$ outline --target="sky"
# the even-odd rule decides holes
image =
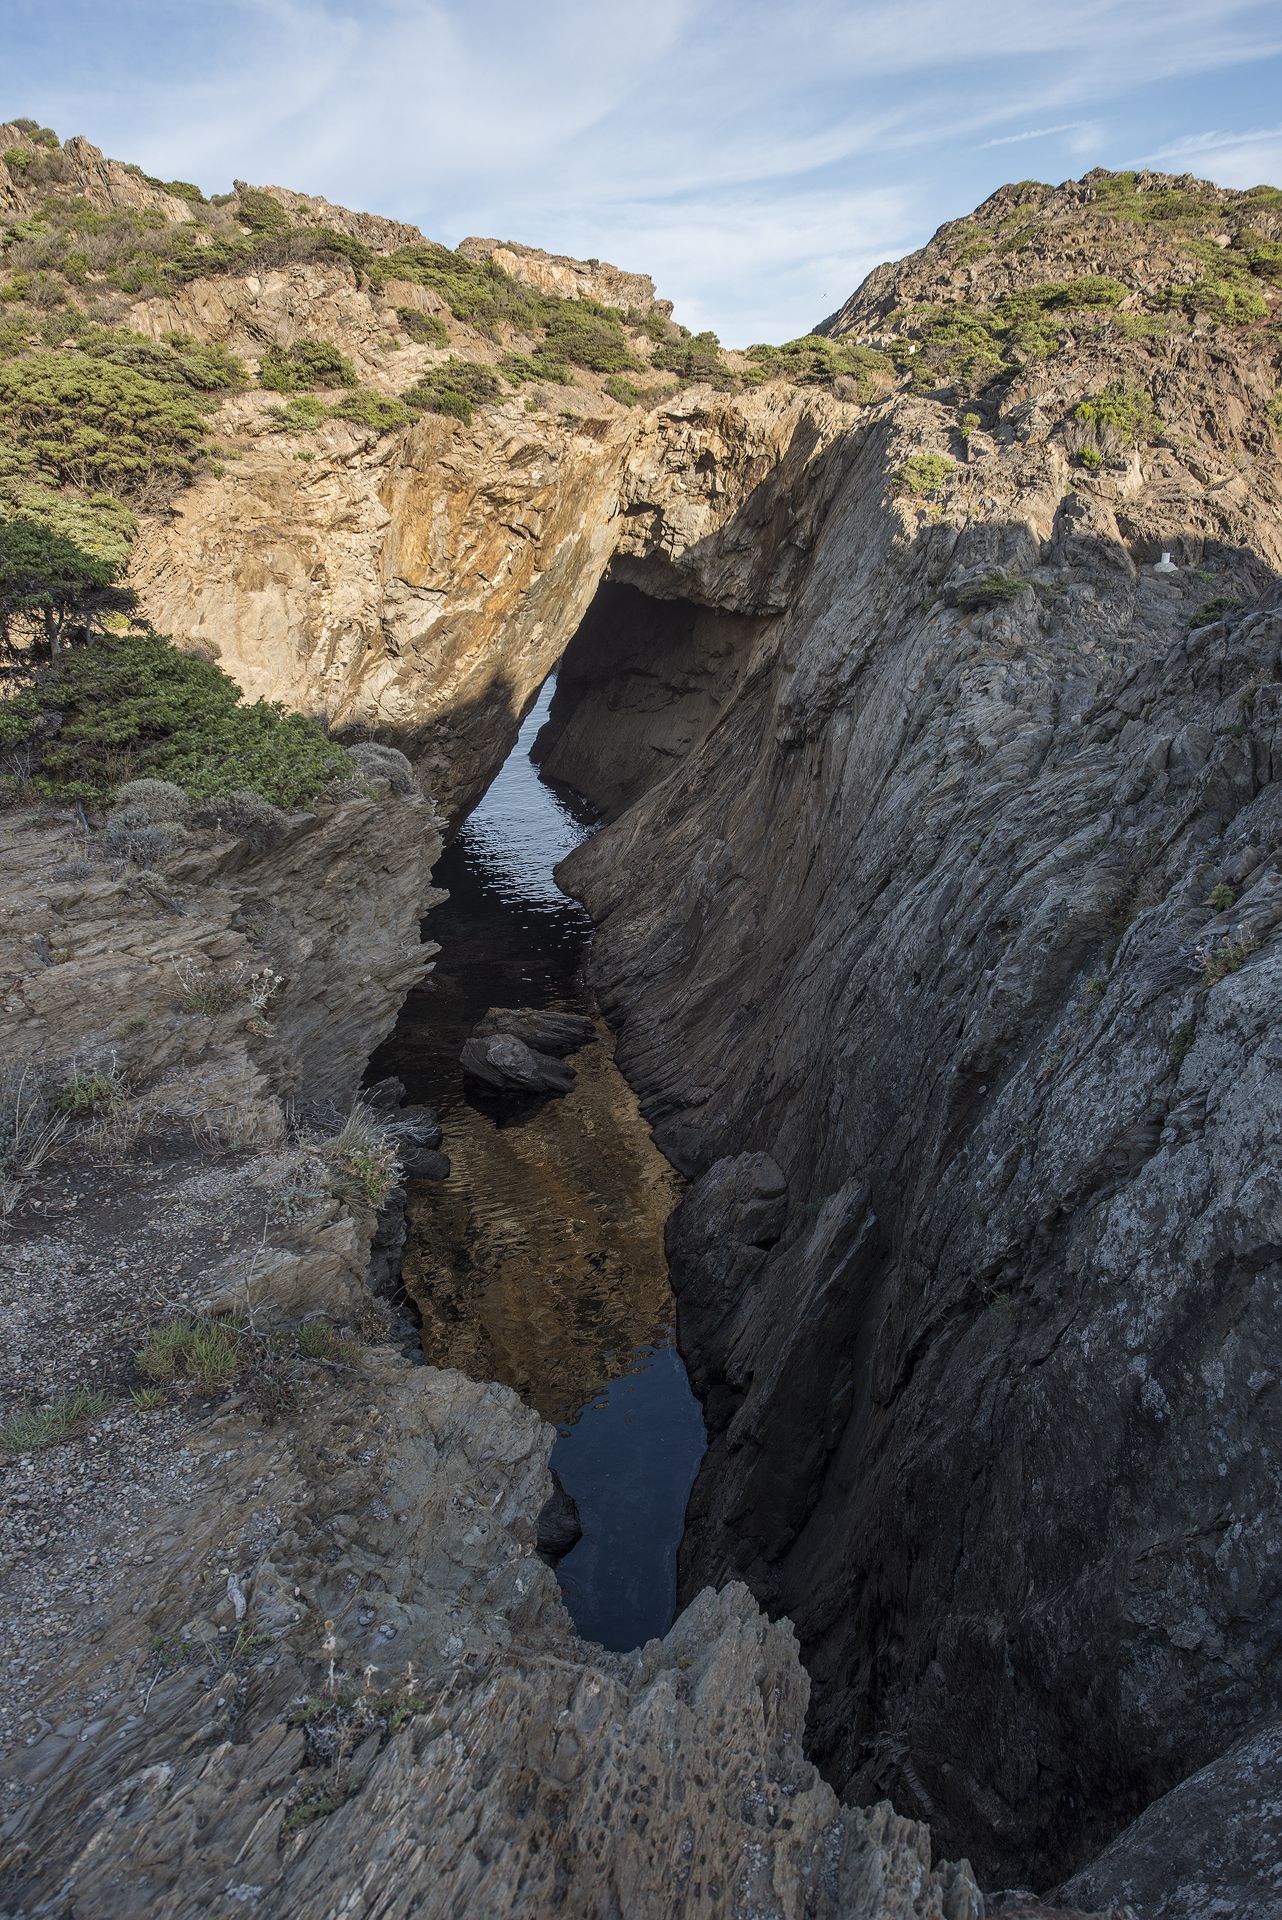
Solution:
[[[730,346],[795,338],[839,306],[873,265],[913,249],[1009,179],[1072,179],[1096,165],[1192,172],[1233,187],[1282,182],[1282,5],[1272,0],[772,0],[362,0],[0,0],[0,118],[26,113],[158,175],[224,191],[234,178],[288,186],[412,222],[448,246],[477,233],[650,272],[686,326],[715,329]]]

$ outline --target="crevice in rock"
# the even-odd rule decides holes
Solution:
[[[606,577],[561,660],[549,717],[535,740],[533,757],[547,780],[575,789],[607,820],[613,820],[673,770],[706,733],[732,693],[763,622],[753,616],[715,611],[680,597],[655,597],[638,586]]]

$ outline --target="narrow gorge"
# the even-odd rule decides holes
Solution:
[[[645,276],[480,239],[447,253],[410,228],[268,186],[201,204],[74,139],[0,175],[9,292],[0,424],[48,438],[67,364],[167,379],[171,359],[228,373],[163,500],[135,487],[117,610],[1,707],[4,1070],[20,1115],[38,1069],[63,1073],[38,1162],[13,1166],[0,1250],[12,1404],[99,1394],[76,1436],[6,1452],[11,1565],[0,1897],[12,1915],[680,1915],[887,1920],[1272,1918],[1282,1897],[1282,1422],[1275,1354],[1282,1276],[1277,928],[1282,919],[1282,195],[1142,172],[1009,187],[864,284],[805,340],[735,354],[679,328]],[[123,718],[88,780],[64,756],[88,731],[72,676],[159,636],[315,771],[286,792],[136,756]],[[511,1102],[465,1078],[459,1054],[497,1008],[583,1021],[565,1097]],[[0,476],[0,527],[37,520],[35,466]],[[176,1324],[186,1355],[153,1405],[137,1368]],[[196,1372],[190,1343],[220,1325],[235,1354],[221,1379]],[[86,475],[65,470],[58,512],[106,511]]]

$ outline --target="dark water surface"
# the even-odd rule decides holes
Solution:
[[[559,1431],[551,1463],[579,1507],[584,1536],[557,1570],[579,1632],[610,1647],[628,1648],[666,1630],[675,1609],[676,1559],[688,1494],[705,1442],[702,1418],[674,1343],[674,1310],[663,1251],[663,1225],[680,1189],[614,1063],[608,1032],[571,1059],[579,1080],[570,1096],[506,1113],[468,1094],[457,1062],[460,1045],[489,1006],[552,1008],[597,1014],[585,979],[591,921],[555,884],[552,869],[591,831],[590,818],[571,798],[539,780],[528,754],[551,701],[550,681],[492,786],[446,850],[434,877],[451,899],[431,914],[425,933],[442,948],[433,975],[409,997],[395,1032],[377,1056],[374,1072],[398,1074],[411,1097],[437,1109],[453,1169],[448,1181],[411,1183],[405,1280],[422,1311],[428,1360],[511,1385]]]

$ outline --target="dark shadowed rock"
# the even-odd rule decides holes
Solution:
[[[440,1180],[448,1177],[450,1170],[450,1159],[442,1152],[428,1147],[410,1146],[401,1155],[402,1173],[406,1178]]]
[[[1212,1920],[1213,1916],[1231,1916],[1231,1920],[1275,1920],[1282,1911],[1282,1723],[1275,1721],[1252,1734],[1146,1809],[1094,1862],[1072,1878],[1053,1898],[1094,1911],[1113,1902],[1131,1902],[1145,1920]]]
[[[518,1039],[535,1052],[559,1057],[563,1057],[592,1042],[598,1034],[591,1018],[570,1013],[542,1010],[490,1009],[474,1030],[475,1036],[507,1035]]]
[[[539,1554],[549,1565],[555,1565],[582,1538],[582,1527],[577,1504],[564,1487],[554,1470],[549,1469],[552,1485],[552,1492],[537,1516],[536,1529],[536,1547]]]
[[[462,1047],[460,1058],[464,1073],[482,1084],[505,1094],[521,1095],[540,1094],[563,1094],[571,1091],[576,1079],[574,1070],[553,1057],[536,1051],[514,1036],[499,1034],[486,1037],[471,1037]]]

